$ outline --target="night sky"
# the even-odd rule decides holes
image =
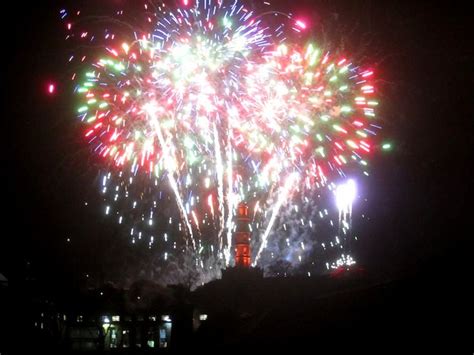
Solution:
[[[381,104],[378,116],[384,128],[381,134],[394,144],[393,150],[375,155],[372,161],[371,175],[364,184],[368,201],[364,206],[370,219],[360,223],[359,257],[361,263],[368,272],[386,273],[387,277],[424,277],[429,274],[448,278],[462,266],[463,238],[471,231],[467,194],[472,182],[469,144],[472,140],[472,87],[473,61],[472,32],[468,30],[469,10],[450,2],[441,7],[421,2],[340,1],[272,1],[282,10],[310,15],[314,33],[327,24],[326,31],[335,31],[346,47],[360,52],[367,63],[374,63],[377,73]],[[81,279],[86,272],[97,277],[108,267],[106,256],[129,247],[129,241],[114,222],[104,218],[97,186],[99,163],[90,152],[75,115],[67,59],[67,46],[59,13],[65,2],[44,1],[31,5],[17,1],[13,6],[18,8],[4,11],[4,24],[2,40],[3,48],[2,84],[3,94],[2,117],[4,141],[2,178],[3,224],[0,246],[0,270],[14,282],[28,275],[47,281]],[[45,88],[50,80],[57,84],[57,95],[48,96]],[[103,0],[92,3],[116,4],[122,1]],[[121,263],[134,262],[128,255]],[[464,225],[468,226],[468,232],[462,232]]]

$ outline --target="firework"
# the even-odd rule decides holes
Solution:
[[[311,44],[303,48],[283,44],[264,58],[264,62],[247,74],[246,79],[249,100],[243,101],[243,113],[252,119],[238,125],[239,141],[259,163],[259,168],[247,179],[258,179],[258,183],[264,188],[269,186],[270,191],[274,190],[273,185],[277,185],[276,189],[280,195],[276,200],[269,222],[263,236],[263,241],[256,257],[257,261],[282,204],[282,196],[287,196],[296,191],[303,195],[322,188],[337,178],[344,177],[348,171],[368,165],[364,156],[371,152],[371,138],[380,127],[373,124],[374,108],[378,103],[373,97],[375,87],[369,82],[374,71],[357,68],[344,57],[332,57]]]
[[[372,138],[380,127],[374,123],[376,101],[372,82],[373,70],[359,67],[343,56],[312,44],[303,46],[288,39],[288,32],[306,30],[306,23],[276,12],[259,12],[251,10],[239,2],[207,1],[183,2],[181,8],[169,9],[164,5],[145,4],[138,26],[122,20],[123,11],[116,12],[120,18],[104,22],[113,24],[111,28],[94,27],[95,31],[76,28],[65,10],[61,12],[68,30],[68,37],[90,44],[90,54],[69,58],[87,69],[73,76],[81,103],[76,112],[86,128],[85,136],[95,153],[104,158],[106,170],[101,179],[101,189],[106,202],[105,213],[116,217],[119,223],[128,226],[132,242],[147,239],[150,247],[158,242],[165,258],[175,250],[191,249],[198,267],[209,267],[207,260],[215,260],[214,267],[230,265],[234,210],[239,201],[246,201],[252,208],[256,263],[272,238],[285,241],[289,248],[308,249],[300,237],[296,246],[273,230],[293,228],[282,211],[296,210],[299,224],[312,229],[314,213],[306,213],[324,189],[334,190],[336,180],[355,171],[364,171],[368,163],[365,157],[373,149]],[[265,21],[265,14],[280,15],[282,22]],[[317,208],[320,217],[328,214],[326,209]]]

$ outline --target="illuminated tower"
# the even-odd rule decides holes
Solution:
[[[235,266],[240,267],[249,268],[251,263],[250,248],[250,230],[249,225],[250,219],[248,213],[248,206],[244,203],[239,203],[237,211],[237,217],[236,230],[234,235],[235,255]]]

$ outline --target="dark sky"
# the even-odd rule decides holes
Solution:
[[[282,10],[311,15],[315,32],[322,28],[345,33],[344,44],[362,52],[364,60],[375,64],[382,105],[379,116],[384,127],[382,134],[394,142],[393,152],[374,157],[371,176],[367,182],[368,213],[370,220],[364,224],[361,232],[360,257],[368,270],[387,270],[421,275],[429,271],[452,273],[462,252],[463,226],[470,223],[467,195],[472,179],[469,175],[472,112],[473,62],[472,31],[468,26],[469,10],[448,1],[441,6],[415,1],[385,3],[380,1],[308,1],[274,2]],[[11,14],[12,21],[4,20],[3,39],[3,93],[2,117],[4,139],[2,179],[4,212],[2,236],[0,240],[0,270],[13,278],[23,275],[28,267],[42,278],[75,278],[77,273],[100,270],[103,255],[127,245],[128,241],[121,239],[117,227],[102,217],[95,179],[97,175],[97,165],[81,136],[71,103],[70,82],[66,73],[67,46],[58,13],[64,2],[42,1],[28,6],[23,2],[16,2],[16,8],[4,12],[4,19]],[[46,96],[45,85],[50,79],[58,84],[58,95]],[[105,0],[92,3],[120,3],[120,0]]]

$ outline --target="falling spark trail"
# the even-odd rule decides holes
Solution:
[[[276,203],[273,207],[271,217],[267,227],[262,237],[261,245],[255,258],[254,265],[256,265],[260,257],[261,253],[266,246],[268,237],[272,228],[278,213],[283,203],[287,200],[288,196],[291,191],[291,187],[298,181],[299,174],[295,172],[290,175],[287,179],[284,186],[280,189],[278,199]]]
[[[165,159],[165,165],[168,172],[167,176],[171,187],[174,193],[181,215],[184,220],[188,230],[189,236],[192,242],[192,246],[194,251],[196,251],[196,243],[193,232],[192,227],[190,223],[180,194],[178,185],[174,176],[175,166],[175,162],[171,157],[169,145],[165,141],[158,121],[156,117],[155,112],[148,112],[148,115],[152,115],[151,120],[163,150],[163,155]],[[148,108],[147,111],[151,111]]]
[[[227,180],[228,184],[227,193],[228,208],[227,231],[227,244],[224,252],[226,265],[229,265],[230,259],[231,250],[232,242],[232,223],[234,208],[236,203],[234,194],[233,189],[233,174],[232,151],[230,141],[230,135],[228,135],[227,150]]]
[[[220,146],[219,137],[215,121],[213,125],[214,130],[214,134],[215,156],[216,162],[217,186],[219,205],[219,222],[218,237],[219,249],[222,250],[223,246],[223,240],[222,236],[225,226],[225,220],[224,197],[224,168],[222,162],[221,150]]]

